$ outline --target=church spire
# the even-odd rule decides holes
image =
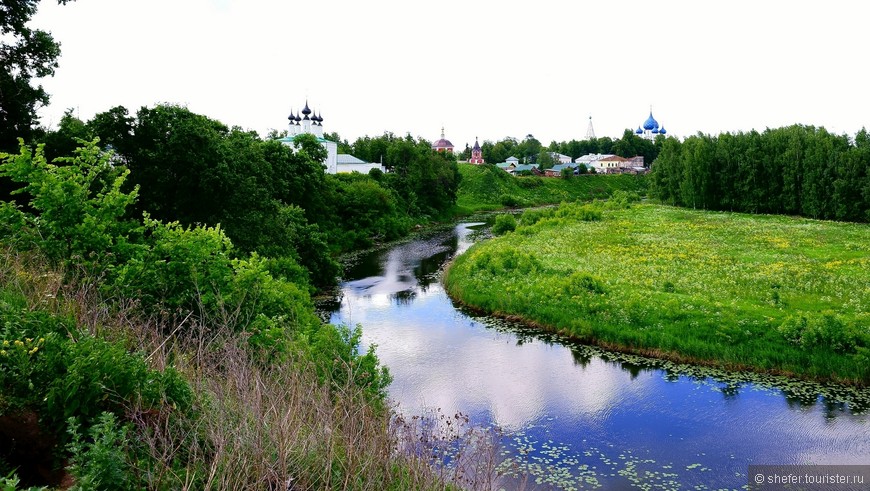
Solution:
[[[593,127],[592,118],[590,114],[589,119],[589,121],[586,134],[586,139],[588,140],[596,139]]]

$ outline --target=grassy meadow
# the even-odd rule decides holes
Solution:
[[[475,246],[454,261],[444,278],[451,296],[468,305],[503,316],[515,316],[570,337],[620,350],[735,369],[746,369],[866,386],[870,383],[870,229],[867,225],[770,216],[698,211],[657,205],[637,204],[631,206],[563,204],[558,210],[527,210],[514,231]]]
[[[645,195],[647,177],[634,175],[588,175],[578,176],[568,179],[533,176],[515,177],[492,165],[477,165],[460,163],[458,168],[462,177],[457,195],[456,215],[469,214],[478,211],[498,210],[507,207],[524,207],[548,204],[557,204],[563,201],[589,200],[608,197],[614,190],[634,191]]]

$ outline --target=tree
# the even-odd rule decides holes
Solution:
[[[39,107],[48,103],[49,97],[41,85],[33,85],[33,79],[52,76],[57,66],[57,59],[60,54],[60,46],[47,31],[30,29],[27,24],[37,10],[38,0],[0,0],[0,60],[0,147],[0,151],[12,152],[17,149],[17,138],[22,138],[26,141],[32,141],[37,125],[37,117],[36,112]],[[66,4],[69,0],[58,0],[58,4]]]
[[[73,109],[68,109],[61,119],[57,130],[47,132],[42,139],[45,144],[45,156],[48,162],[53,162],[56,158],[68,156],[73,154],[76,148],[80,147],[80,140],[90,140],[92,137],[89,128],[79,119],[73,115]]]
[[[548,169],[553,167],[555,161],[551,153],[545,149],[541,149],[537,156],[537,163],[540,170]]]

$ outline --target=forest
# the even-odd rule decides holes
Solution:
[[[432,152],[429,142],[409,137],[400,138],[388,133],[381,137],[360,139],[350,150],[369,158],[382,155],[388,173],[375,171],[368,175],[327,175],[323,169],[324,150],[313,137],[305,137],[298,152],[272,138],[261,139],[256,133],[227,125],[176,105],[162,105],[140,108],[133,116],[125,107],[115,107],[84,122],[67,112],[56,129],[41,136],[47,160],[71,154],[82,142],[98,139],[100,147],[113,152],[113,163],[131,170],[126,190],[138,187],[140,196],[134,207],[136,213],[148,212],[155,220],[177,221],[183,225],[220,225],[240,253],[256,252],[265,257],[290,258],[304,267],[309,280],[318,287],[334,284],[339,269],[333,258],[336,254],[404,236],[414,225],[448,215],[455,202],[460,178],[455,159]]]
[[[700,134],[682,140],[667,138],[662,143],[660,152],[651,170],[651,192],[664,203],[701,209],[796,215],[820,219],[867,222],[870,218],[870,138],[864,128],[853,137],[833,134],[824,129],[811,126],[794,125],[788,127],[713,136]]]

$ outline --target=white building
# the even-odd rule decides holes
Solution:
[[[612,154],[586,154],[575,159],[574,162],[578,163],[587,164],[585,165],[590,166],[595,162],[604,158],[611,157],[614,155]]]
[[[385,169],[380,163],[369,163],[349,154],[337,154],[337,173],[348,173],[357,172],[363,174],[367,174],[372,169],[376,168],[385,173]]]
[[[323,137],[322,117],[310,111],[307,100],[304,109],[301,111],[302,117],[298,114],[294,115],[292,112],[288,118],[289,122],[289,129],[288,136],[278,140],[296,149],[295,139],[302,134],[311,134],[324,146],[327,151],[327,158],[324,163],[326,167],[326,172],[330,174],[335,174],[338,172],[337,157],[337,143]]]
[[[593,169],[598,173],[613,173],[620,172],[625,168],[634,163],[634,161],[612,154],[587,154],[577,158],[574,162],[580,164],[584,164],[589,168]]]
[[[562,154],[555,152],[550,152],[550,156],[552,157],[553,161],[562,164],[567,164],[572,163],[571,157],[567,155]]]

